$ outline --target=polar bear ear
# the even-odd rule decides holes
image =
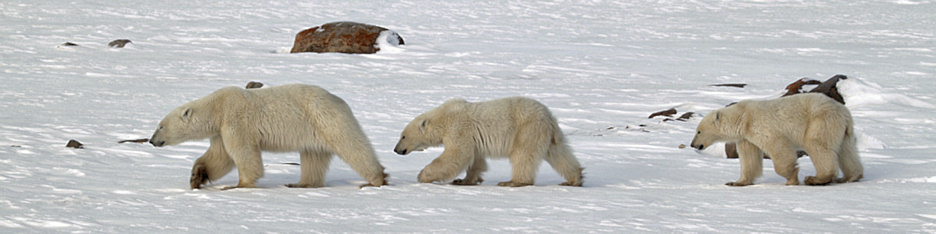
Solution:
[[[715,111],[715,120],[713,122],[714,125],[717,126],[718,126],[719,120],[720,122],[721,112],[719,111]]]
[[[181,115],[180,116],[181,120],[184,122],[189,120],[192,114],[192,108],[188,107],[183,110]]]
[[[422,121],[420,127],[421,130],[424,130],[426,127],[429,121],[427,120],[429,119],[426,119]]]

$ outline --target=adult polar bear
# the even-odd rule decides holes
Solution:
[[[337,155],[354,169],[358,174],[370,183],[364,186],[377,186],[386,185],[384,167],[380,164],[369,141],[346,103],[340,98],[317,86],[298,84],[293,84],[261,89],[244,89],[236,87],[223,88],[204,97],[182,105],[170,112],[160,123],[149,142],[155,146],[174,145],[193,140],[210,139],[209,149],[194,163],[190,182],[192,189],[199,188],[203,184],[220,178],[237,166],[240,181],[235,188],[255,188],[255,181],[264,175],[260,151],[300,151],[301,177],[299,183],[286,185],[290,187],[324,187],[324,178],[333,154]]]
[[[738,181],[726,183],[731,186],[744,186],[753,184],[753,180],[762,175],[762,153],[768,154],[773,161],[776,173],[787,179],[787,185],[799,185],[796,149],[805,149],[816,169],[818,175],[805,177],[804,183],[808,185],[824,185],[836,181],[841,183],[858,181],[863,175],[863,168],[857,153],[852,117],[845,106],[822,94],[811,93],[796,95],[770,100],[746,100],[710,113],[701,120],[691,146],[700,150],[716,142],[736,142],[742,171]],[[843,177],[835,180],[839,169],[843,172]]]
[[[513,167],[511,180],[497,185],[514,187],[533,185],[540,164],[544,159],[561,175],[568,181],[559,185],[572,186],[581,186],[583,181],[582,169],[567,144],[556,120],[544,105],[532,99],[521,97],[510,97],[484,102],[470,103],[462,99],[453,99],[417,117],[406,126],[394,151],[402,156],[414,151],[419,151],[432,146],[444,145],[444,152],[423,169],[418,176],[419,181],[424,183],[448,181],[467,169],[466,178],[452,182],[458,185],[475,185],[482,182],[481,174],[487,170],[486,157],[508,157]]]

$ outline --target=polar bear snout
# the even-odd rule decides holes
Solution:
[[[161,147],[165,145],[165,141],[154,141],[152,138],[151,140],[150,138],[149,143],[155,146],[156,147]]]
[[[406,155],[415,150],[411,150],[407,147],[405,147],[398,143],[395,147],[394,150],[394,152],[400,155]]]
[[[154,133],[153,136],[150,137],[149,143],[156,147],[161,147],[165,145],[167,143],[163,140],[159,139],[160,138],[157,131],[157,133]]]
[[[400,155],[405,155],[409,153],[408,149],[394,149],[394,152]]]

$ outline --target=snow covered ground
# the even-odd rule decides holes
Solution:
[[[179,232],[687,232],[936,232],[936,35],[936,2],[927,0],[859,1],[798,1],[776,0],[726,1],[398,1],[44,1],[0,1],[0,232],[101,232],[124,233]],[[235,172],[203,190],[188,190],[190,164],[207,148],[207,141],[162,148],[116,141],[150,137],[158,121],[174,107],[225,86],[243,86],[250,80],[272,85],[299,83],[320,85],[348,101],[390,175],[391,186],[357,189],[364,182],[340,160],[333,161],[325,189],[289,189],[281,185],[298,181],[299,167],[283,163],[299,162],[297,154],[264,154],[267,175],[258,182],[264,188],[218,191],[219,187],[237,183]],[[739,163],[712,150],[701,153],[677,146],[690,142],[698,117],[686,122],[646,119],[650,113],[670,108],[704,114],[735,100],[778,97],[786,84],[802,77],[824,80],[836,74],[848,75],[839,87],[854,116],[866,173],[862,182],[819,187],[786,186],[766,160],[764,176],[753,186],[737,188],[722,185],[739,177]],[[535,187],[499,188],[495,182],[509,180],[509,165],[506,160],[491,161],[484,185],[469,187],[416,183],[416,174],[442,151],[441,147],[400,157],[391,151],[401,130],[416,115],[456,96],[475,101],[517,95],[533,97],[551,107],[586,170],[584,188],[557,187],[563,180],[544,163]],[[371,55],[321,54],[287,54],[296,32],[328,22],[347,20],[375,24],[400,32],[407,45]],[[800,178],[816,173],[808,159],[801,159]],[[108,48],[108,41],[125,38],[134,42],[123,49]],[[748,83],[744,89],[708,86],[720,83]],[[69,138],[85,143],[85,149],[64,148]],[[80,44],[76,47],[60,46],[66,42]]]

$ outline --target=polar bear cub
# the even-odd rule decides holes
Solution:
[[[482,182],[481,174],[487,170],[486,157],[497,158],[509,158],[512,168],[512,177],[510,181],[497,183],[498,185],[515,187],[533,185],[540,163],[544,160],[568,181],[559,185],[572,186],[581,186],[583,182],[582,168],[572,153],[555,119],[546,106],[535,100],[523,97],[509,97],[484,102],[470,103],[463,99],[452,99],[437,107],[418,116],[405,127],[394,150],[398,154],[405,155],[413,151],[420,151],[429,147],[444,145],[444,152],[421,171],[418,176],[419,182],[425,183],[449,181],[462,172],[467,171],[465,178],[453,181],[457,185],[476,185]]]
[[[843,105],[821,94],[810,93],[796,95],[770,100],[746,100],[724,108],[716,110],[704,117],[698,125],[696,134],[690,145],[694,148],[701,150],[716,142],[736,142],[742,171],[739,180],[726,184],[732,186],[744,186],[753,184],[754,180],[762,174],[762,153],[768,154],[773,161],[776,173],[787,179],[786,185],[799,185],[796,150],[806,150],[815,167],[818,175],[805,177],[804,183],[808,185],[825,185],[835,181],[840,183],[857,181],[863,177],[863,168],[857,151],[852,118],[848,109]],[[844,177],[835,179],[840,168]]]
[[[323,187],[331,158],[336,154],[370,184],[364,186],[380,186],[386,184],[384,168],[379,162],[369,141],[346,103],[340,98],[317,86],[298,84],[259,89],[244,89],[236,87],[223,88],[204,97],[182,105],[170,112],[159,124],[149,142],[155,146],[174,145],[193,140],[210,139],[210,145],[207,151],[194,162],[190,183],[192,189],[200,188],[205,183],[216,180],[230,172],[235,166],[238,170],[239,182],[235,188],[252,188],[264,172],[260,151],[300,152],[301,178],[297,184],[286,185],[290,187]]]

